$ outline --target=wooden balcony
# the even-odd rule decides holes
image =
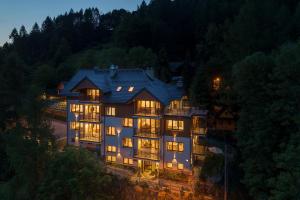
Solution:
[[[194,144],[193,147],[193,152],[192,150],[193,154],[205,155],[205,154],[207,151],[207,147],[203,145]]]
[[[201,135],[205,136],[207,133],[207,128],[193,127],[192,126],[192,130],[191,130],[193,134],[197,135]]]
[[[86,113],[84,114],[80,114],[78,117],[78,121],[87,122],[99,122],[101,121],[101,117],[100,113]]]
[[[137,108],[136,113],[136,115],[149,116],[159,116],[161,113],[159,108]]]
[[[157,137],[157,139],[160,138],[160,129],[155,129],[155,133],[150,133],[152,132],[148,129],[143,129],[135,128],[134,131],[134,135],[135,137],[148,138],[156,139]]]
[[[189,117],[193,115],[203,115],[203,116],[207,114],[207,111],[205,110],[199,109],[201,108],[191,107],[176,108],[172,108],[169,106],[165,108],[164,113],[165,115],[178,116],[187,116]]]
[[[137,158],[150,160],[159,161],[160,157],[159,150],[157,149],[154,150],[150,148],[149,149],[147,148],[144,148],[140,149],[135,149],[134,152],[134,157]]]

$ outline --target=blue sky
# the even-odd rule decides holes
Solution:
[[[0,47],[7,41],[9,41],[8,37],[14,27],[18,28],[24,24],[28,32],[29,32],[35,22],[41,23],[47,16],[53,17],[63,13],[70,10],[72,7],[74,11],[80,10],[81,8],[96,7],[103,13],[116,9],[123,8],[127,10],[135,10],[142,0],[0,0]],[[145,1],[149,3],[149,0]]]

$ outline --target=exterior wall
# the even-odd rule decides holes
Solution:
[[[191,118],[178,116],[164,116],[163,125],[164,123],[165,131],[165,135],[172,136],[175,134],[178,136],[183,137],[190,137],[191,133],[191,127],[192,125]],[[180,120],[184,122],[184,130],[182,131],[167,130],[167,120]]]
[[[122,139],[125,138],[129,138],[133,139],[133,128],[127,127],[123,127],[122,124],[123,118],[110,116],[105,116],[104,119],[104,126],[107,127],[112,126],[116,128],[116,132],[117,132],[115,136],[107,135],[106,131],[106,127],[104,130],[105,134],[104,138],[105,142],[105,147],[109,146],[107,145],[115,146],[117,147],[117,151],[116,153],[108,152],[107,151],[103,152],[103,155],[116,155],[117,157],[117,163],[123,164],[123,158],[133,158],[133,148],[125,147],[122,146]]]
[[[174,137],[170,136],[164,136],[165,147],[164,148],[164,165],[168,170],[167,165],[167,163],[172,163],[174,156],[174,154],[177,161],[177,163],[182,163],[184,166],[184,170],[191,170],[192,166],[191,165],[191,139],[186,137],[176,137],[175,141],[178,142],[182,142],[184,145],[184,150],[183,152],[173,151],[168,151],[167,148],[166,143],[168,142],[172,142],[174,141]]]
[[[101,113],[101,134],[102,140],[100,146],[90,142],[80,142],[80,146],[84,148],[93,149],[101,152],[101,155],[106,159],[107,156],[116,156],[116,163],[123,164],[123,158],[132,158],[134,163],[129,166],[138,167],[138,160],[144,161],[149,159],[144,159],[135,157],[134,152],[138,146],[137,142],[139,138],[134,136],[134,131],[137,126],[138,118],[151,118],[160,119],[160,132],[161,136],[155,140],[159,140],[159,161],[151,161],[154,163],[159,165],[159,169],[175,170],[180,171],[191,171],[192,168],[191,161],[192,144],[191,137],[191,127],[192,123],[190,117],[174,116],[139,116],[135,115],[134,111],[135,101],[127,104],[99,104],[101,107],[100,111]],[[75,136],[75,131],[71,130],[70,126],[70,122],[75,120],[75,114],[70,111],[70,104],[88,104],[90,103],[72,99],[68,99],[67,104],[67,140],[69,145],[76,145],[73,139]],[[184,120],[184,131],[172,131],[166,130],[166,120]],[[182,142],[184,145],[184,151],[180,152],[168,151],[166,143],[169,141],[174,141],[174,132],[176,136],[175,142]],[[184,168],[183,170],[177,170],[177,167],[167,168],[167,163],[172,163],[175,153],[177,162],[183,164]],[[111,107],[116,107],[116,116],[105,116],[105,107]],[[122,144],[122,138],[132,138],[133,148],[123,147]],[[123,127],[123,121],[124,117],[133,118],[133,127]],[[108,126],[112,126],[116,128],[116,136],[111,136],[106,134],[106,129]],[[116,146],[116,152],[107,152],[107,145]],[[148,93],[141,93],[140,99],[144,98],[148,100],[153,100],[152,96],[147,97]]]

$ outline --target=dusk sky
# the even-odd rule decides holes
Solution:
[[[21,25],[24,25],[29,33],[35,21],[40,25],[43,20],[48,16],[54,17],[65,12],[70,10],[71,8],[75,11],[82,9],[80,8],[97,7],[101,13],[105,13],[115,9],[123,8],[127,10],[135,10],[142,0],[0,0],[0,47],[7,41],[9,41],[8,37],[14,27],[19,29]],[[146,0],[147,3],[151,0]]]

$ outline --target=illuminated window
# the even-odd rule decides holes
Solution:
[[[116,134],[116,128],[112,126],[108,126],[107,129],[107,135],[111,135],[115,136]]]
[[[221,85],[221,78],[219,77],[215,77],[213,80],[213,89],[215,90],[219,90]]]
[[[167,168],[172,168],[173,164],[172,166],[172,163],[167,163]]]
[[[137,105],[137,112],[143,114],[147,114],[158,115],[160,112],[160,103],[156,101],[152,101],[138,100]]]
[[[87,104],[86,106],[85,104],[85,111],[83,117],[84,120],[89,121],[99,121],[100,119],[100,106],[96,105],[91,105]]]
[[[122,141],[122,146],[125,147],[131,147],[129,148],[133,147],[132,140],[131,138],[123,138]]]
[[[118,86],[116,89],[117,92],[120,92],[122,90],[122,86]]]
[[[183,152],[184,150],[184,144],[180,142],[167,142],[167,150],[170,151],[176,151]]]
[[[112,146],[108,145],[107,148],[107,152],[116,152],[116,146]]]
[[[133,92],[134,88],[133,86],[130,86],[128,90],[128,92]]]
[[[124,158],[123,161],[124,164],[128,164],[132,165],[133,163],[133,159],[129,158]]]
[[[139,139],[138,142],[138,148],[146,148],[155,149],[159,149],[159,142],[158,140],[144,139]]]
[[[116,162],[116,156],[112,156],[108,155],[106,158],[107,161],[110,162]]]
[[[100,91],[96,89],[87,89],[87,96],[88,96],[90,100],[98,100],[99,99]]]
[[[106,115],[113,116],[115,116],[115,112],[116,114],[115,109],[116,111],[115,107],[106,107]]]
[[[170,130],[184,130],[184,121],[178,120],[167,120],[167,129]]]
[[[79,123],[77,122],[70,122],[70,129],[73,130],[79,130]]]
[[[74,113],[83,113],[83,105],[79,104],[70,104],[70,111]]]
[[[138,128],[139,132],[144,133],[148,133],[157,134],[159,132],[160,124],[160,120],[147,118],[138,118]]]
[[[99,142],[100,140],[100,126],[99,124],[89,123],[80,123],[79,126],[80,136],[80,140],[91,141],[95,142]]]
[[[131,118],[124,118],[123,121],[123,126],[126,127],[133,127],[133,119]]]
[[[183,170],[184,166],[182,163],[178,163],[178,168],[179,170]]]

